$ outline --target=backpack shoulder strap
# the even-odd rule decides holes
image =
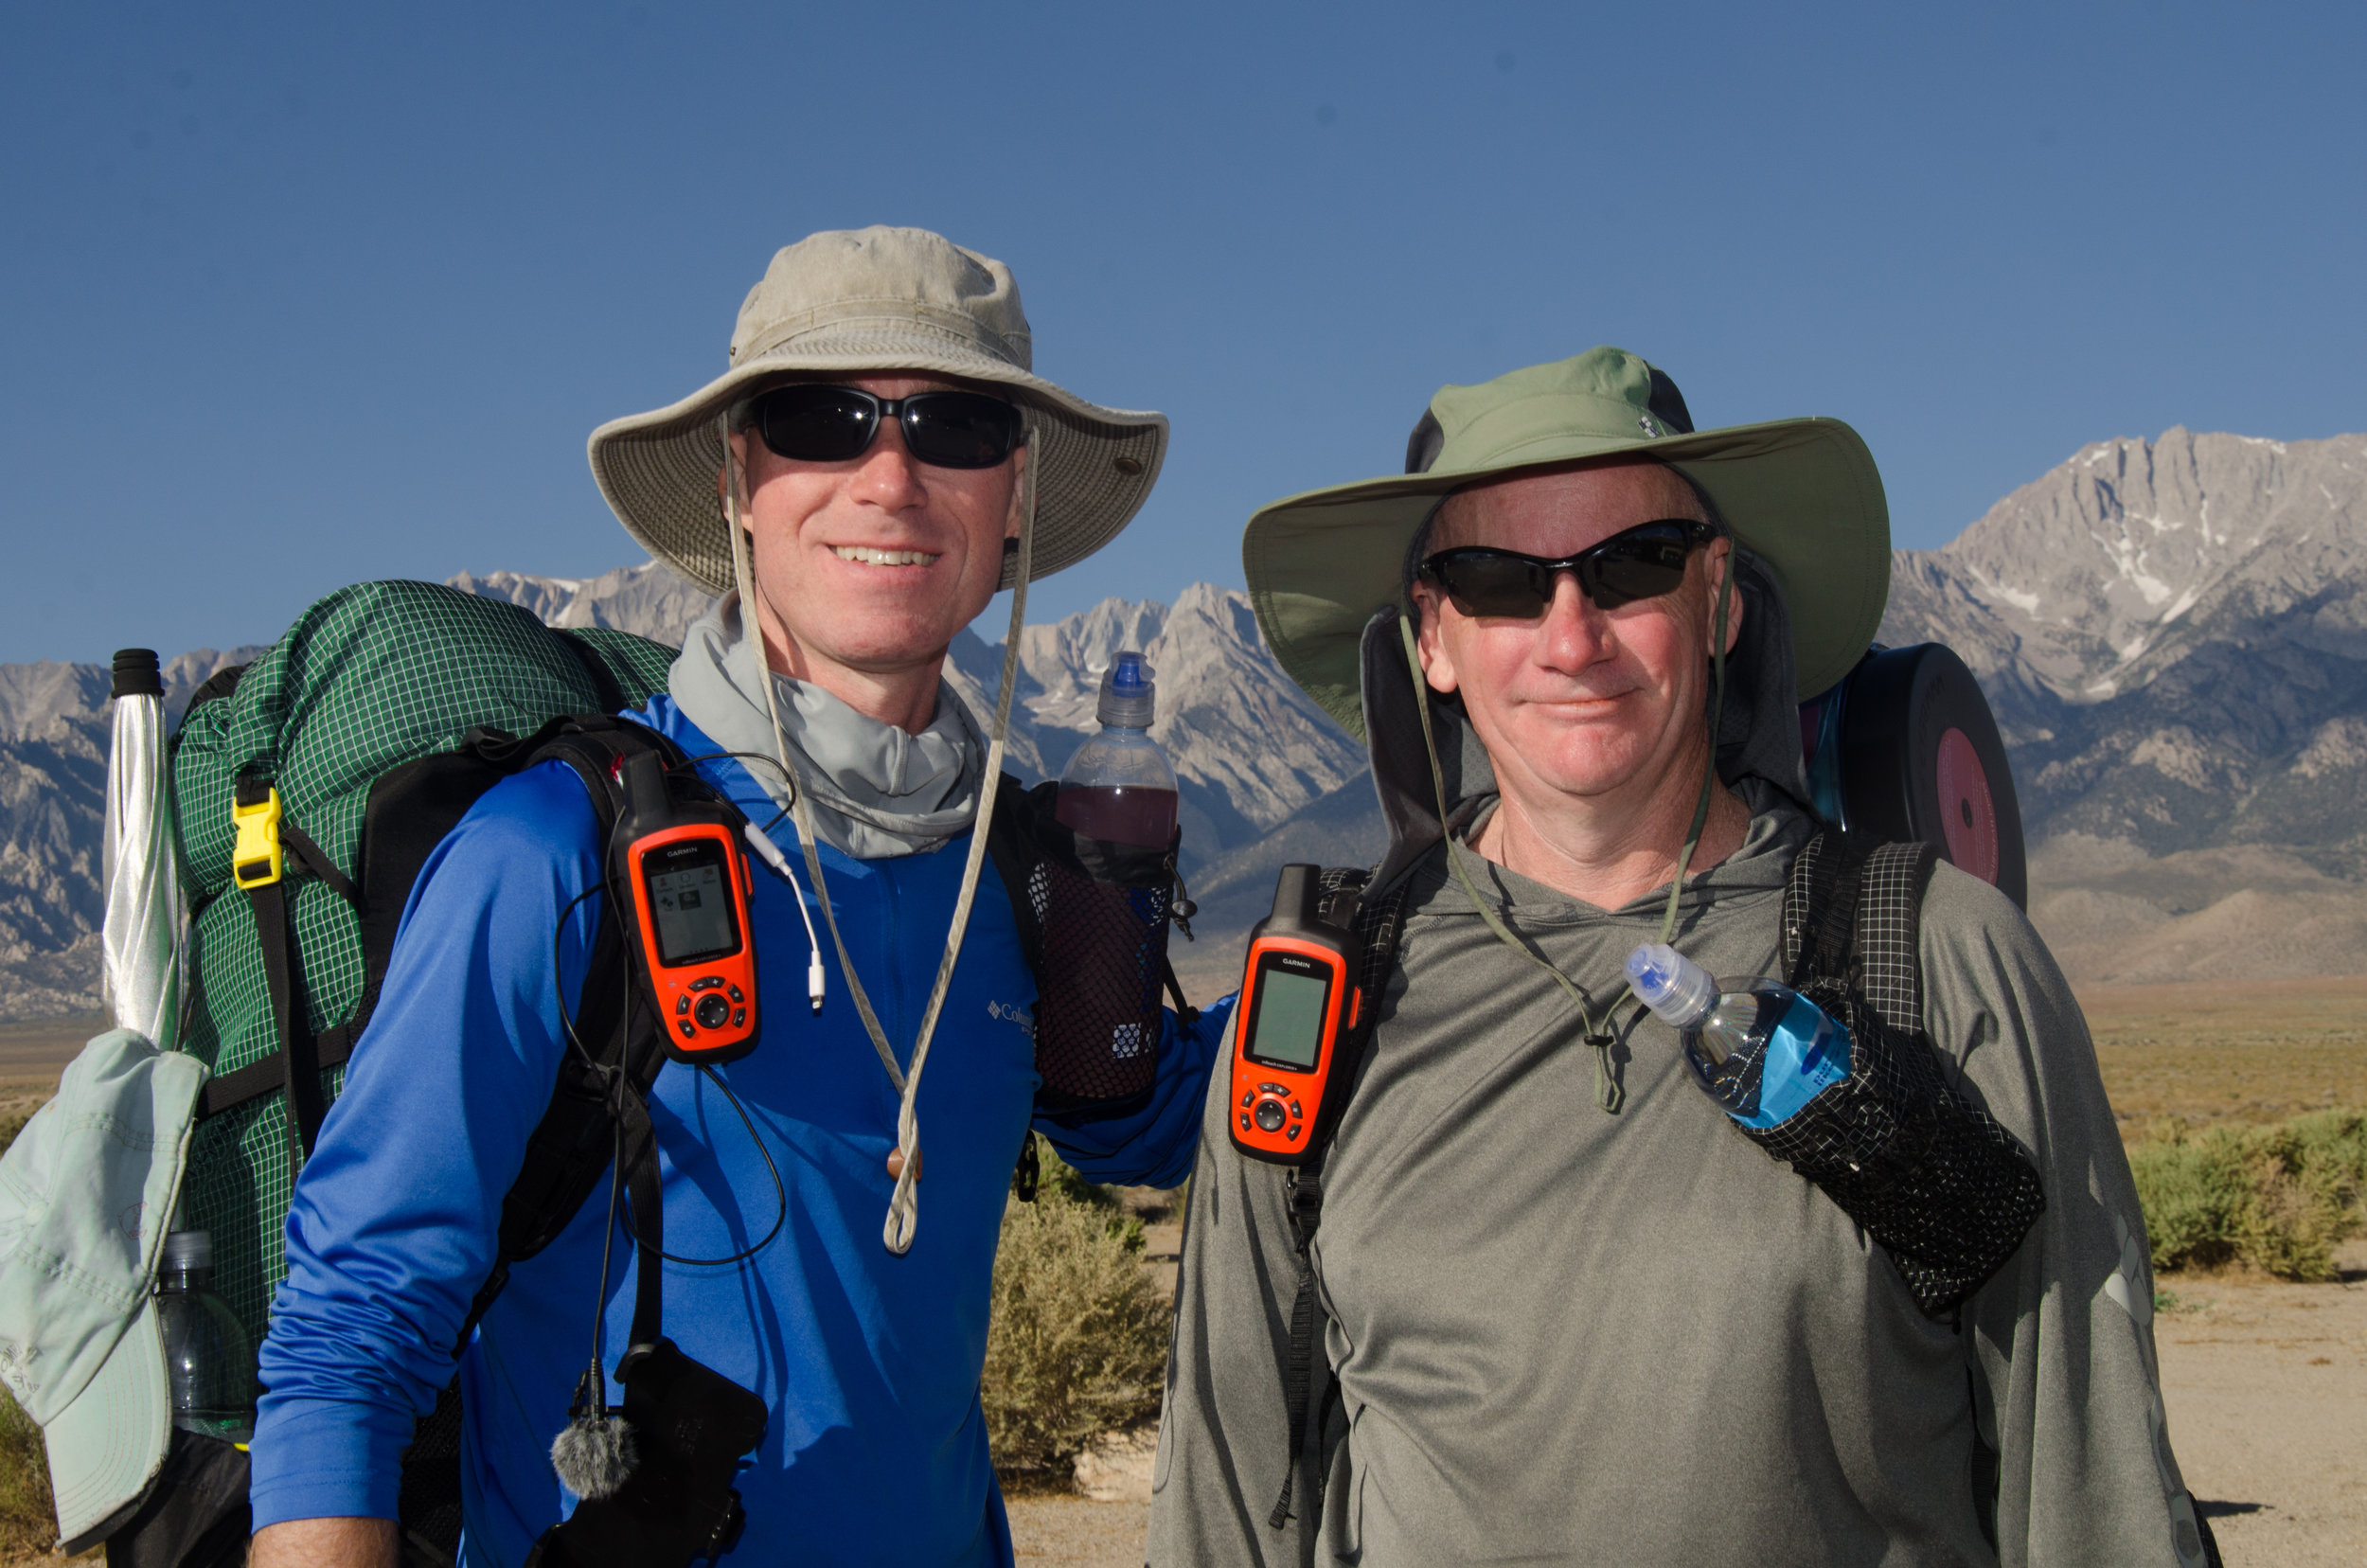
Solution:
[[[504,1198],[493,1265],[482,1281],[452,1347],[455,1360],[507,1283],[512,1266],[543,1249],[574,1219],[623,1145],[643,1249],[655,1244],[663,1214],[651,1194],[650,1131],[644,1100],[665,1058],[651,1018],[632,1002],[621,919],[603,898],[572,1025],[578,1048],[565,1051],[544,1113],[529,1136],[518,1174]],[[681,750],[655,731],[601,714],[557,720],[526,738],[490,730],[473,732],[462,755],[504,776],[546,760],[567,764],[584,784],[599,829],[601,855],[624,804],[616,775],[624,757],[652,747],[679,764]],[[402,1460],[398,1511],[413,1563],[443,1565],[454,1561],[462,1525],[460,1455],[463,1412],[456,1381],[418,1422]],[[643,1255],[635,1301],[635,1331],[658,1319],[659,1270]],[[379,853],[424,860],[426,850],[413,843],[426,829],[405,817],[400,844],[380,840]],[[422,802],[450,788],[430,773],[389,796]],[[610,1098],[605,1075],[618,1069],[632,1093]]]
[[[572,1221],[617,1155],[619,1100],[629,1105],[621,1145],[629,1171],[642,1162],[650,1142],[648,1117],[632,1114],[629,1106],[646,1099],[666,1059],[654,1019],[636,1001],[630,978],[624,922],[612,899],[604,899],[566,1050],[546,1109],[528,1140],[519,1172],[504,1198],[495,1262],[473,1301],[454,1345],[455,1356],[507,1282],[510,1267],[543,1251]],[[601,829],[601,851],[625,806],[618,775],[625,757],[655,749],[673,766],[685,760],[680,748],[662,735],[628,721],[588,716],[561,721],[514,744],[524,753],[519,767],[548,760],[563,761],[583,779]]]
[[[1866,857],[1854,935],[1862,995],[1887,1026],[1902,1035],[1921,1036],[1925,1033],[1923,988],[1919,951],[1921,904],[1937,859],[1935,847],[1925,841],[1883,844]]]
[[[1814,836],[1797,856],[1788,879],[1781,916],[1786,980],[1796,989],[1817,976],[1847,980],[1854,945],[1856,906],[1861,890],[1860,872],[1871,846],[1860,838],[1826,829]]]
[[[1787,980],[1797,989],[1816,979],[1833,980],[1860,992],[1886,1025],[1906,1035],[1923,1033],[1923,990],[1919,953],[1920,905],[1938,854],[1931,845],[1917,841],[1874,845],[1858,835],[1826,831],[1813,838],[1795,862],[1787,885],[1782,918]]]
[[[1327,1096],[1323,1118],[1310,1132],[1308,1159],[1291,1169],[1287,1185],[1288,1212],[1296,1263],[1296,1282],[1283,1381],[1290,1455],[1281,1491],[1267,1523],[1277,1531],[1289,1521],[1299,1464],[1308,1461],[1319,1506],[1324,1476],[1316,1457],[1307,1454],[1316,1321],[1316,1285],[1311,1248],[1321,1222],[1325,1161],[1341,1114],[1362,1076],[1382,997],[1394,970],[1402,929],[1407,880],[1400,878],[1371,898],[1360,898],[1354,920],[1361,953],[1357,984],[1363,1005],[1344,1046],[1350,1073],[1336,1099]],[[1322,873],[1324,895],[1358,894],[1370,883],[1362,870],[1333,868]]]

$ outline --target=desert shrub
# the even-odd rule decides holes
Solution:
[[[2178,1130],[2131,1147],[2129,1155],[2157,1271],[2243,1262],[2287,1280],[2321,1281],[2336,1278],[2333,1246],[2367,1225],[2367,1113],[2329,1110],[2264,1128],[2215,1128],[2196,1134]]]
[[[1094,1183],[1064,1161],[1047,1140],[1039,1138],[1036,1144],[1039,1161],[1041,1192],[1090,1206],[1113,1210],[1118,1206],[1121,1188],[1110,1185]]]
[[[13,1560],[47,1552],[57,1539],[56,1522],[41,1430],[5,1392],[0,1392],[0,1559]]]
[[[1189,1179],[1176,1188],[1163,1188],[1095,1183],[1062,1160],[1047,1140],[1038,1139],[1041,1187],[1080,1203],[1114,1210],[1148,1224],[1180,1221],[1189,1190]]]
[[[5,1392],[0,1392],[0,1558],[12,1559],[47,1551],[56,1539],[55,1521],[41,1430]],[[0,1111],[0,1151],[5,1151],[28,1119],[34,1105],[22,1103]]]
[[[1065,1195],[1048,1172],[1037,1203],[1007,1204],[993,1277],[993,1305],[981,1395],[997,1468],[1013,1480],[1044,1475],[1074,1456],[1095,1433],[1134,1424],[1157,1412],[1172,1313],[1142,1268],[1142,1226],[1106,1203],[1081,1202]]]
[[[2166,1136],[2134,1145],[2127,1151],[2157,1271],[2232,1262],[2249,1197],[2247,1176],[2233,1139],[2217,1131],[2197,1137],[2174,1130]]]

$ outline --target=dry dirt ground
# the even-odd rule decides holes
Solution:
[[[1079,1497],[1034,1496],[1010,1498],[1007,1505],[1018,1562],[1033,1568],[1143,1568],[1149,1509],[1147,1502],[1095,1503]]]
[[[2343,1280],[2331,1285],[2293,1285],[2261,1277],[2163,1275],[2156,1282],[2165,1301],[2154,1323],[2170,1437],[2189,1487],[2203,1503],[2230,1568],[2351,1568],[2367,1561],[2367,1241],[2353,1240],[2338,1254]]]
[[[43,1089],[42,1098],[56,1086],[58,1074],[88,1039],[110,1025],[104,1015],[92,1014],[44,1022],[0,1024],[0,1085],[11,1092]]]

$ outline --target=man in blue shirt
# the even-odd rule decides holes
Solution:
[[[1097,407],[1030,373],[1028,330],[1008,269],[917,229],[815,234],[779,253],[741,310],[726,375],[671,408],[607,424],[592,437],[592,467],[627,529],[664,561],[724,596],[688,636],[667,695],[632,716],[672,739],[784,853],[757,875],[751,911],[764,1027],[754,1054],[708,1072],[669,1066],[650,1096],[669,1255],[734,1263],[665,1265],[665,1331],[685,1352],[763,1399],[767,1431],[737,1480],[748,1519],[734,1558],[755,1563],[1006,1564],[1012,1559],[978,1399],[995,1247],[1011,1166],[1031,1121],[1094,1179],[1172,1185],[1188,1172],[1206,1078],[1230,1007],[1167,1025],[1148,1097],[1041,1118],[1027,1011],[1036,992],[1006,891],[972,849],[1000,756],[940,677],[947,646],[999,588],[1078,561],[1116,534],[1148,493],[1166,446],[1165,418]],[[379,1006],[294,1198],[252,1457],[257,1565],[394,1564],[399,1463],[414,1424],[452,1376],[451,1349],[492,1259],[501,1203],[551,1093],[597,922],[603,844],[577,775],[548,763],[495,787],[436,850],[415,888]],[[541,1533],[575,1507],[548,1459],[601,1318],[611,1401],[634,1300],[633,1249],[600,1194],[550,1247],[517,1267],[463,1353],[465,1561],[518,1568]],[[810,924],[838,959],[829,1005],[806,1010]],[[374,1054],[373,1037],[401,1033],[410,1048]]]

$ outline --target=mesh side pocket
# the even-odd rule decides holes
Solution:
[[[1160,991],[1174,890],[1174,845],[1156,849],[1083,837],[1052,816],[1050,787],[1033,793],[1027,802],[1025,892],[1036,928],[1040,982],[1036,1017],[1036,1051],[1043,1104],[1054,1109],[1122,1099],[1147,1092],[1154,1082],[1163,1021]]]
[[[1846,1027],[1851,1037],[1851,1077],[1830,1087],[1776,1129],[1741,1131],[1822,1189],[1890,1254],[1922,1311],[1936,1318],[1950,1310],[2004,1265],[2045,1205],[2039,1179],[2010,1133],[1991,1116],[1949,1089],[1928,1042],[1896,1035],[1856,994],[1827,980],[1806,986],[1807,997]]]

